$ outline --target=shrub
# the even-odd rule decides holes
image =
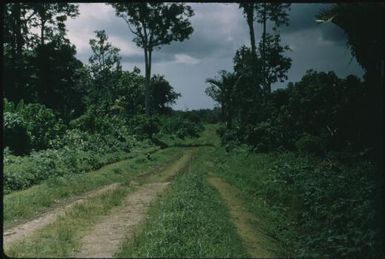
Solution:
[[[145,138],[152,138],[152,136],[160,131],[160,123],[159,118],[154,116],[150,117],[146,115],[135,115],[129,122],[130,127],[136,135],[140,136],[142,139]]]
[[[295,144],[298,151],[305,154],[309,153],[310,154],[321,155],[324,153],[323,150],[322,140],[320,137],[311,135],[309,134],[304,134],[297,140]]]
[[[165,118],[163,120],[162,130],[161,130],[163,134],[171,134],[175,135],[180,138],[191,137],[198,137],[200,132],[203,130],[203,126],[201,122],[197,120],[197,118],[193,116],[185,118],[181,117],[183,116],[173,116]],[[187,118],[191,118],[192,120],[187,119]]]
[[[119,139],[116,135],[110,134],[106,135],[100,134],[92,134],[76,129],[67,130],[63,136],[50,141],[50,149],[32,152],[30,156],[19,157],[11,154],[8,148],[4,151],[4,188],[6,193],[27,188],[42,181],[51,177],[62,176],[68,174],[78,174],[97,169],[106,164],[127,158],[133,146],[139,146],[146,147],[143,143],[138,142],[128,131],[123,131],[120,127],[116,130],[121,134]]]
[[[366,161],[357,161],[353,164],[348,166],[329,159],[321,160],[314,157],[296,158],[290,155],[284,155],[273,164],[270,170],[269,179],[265,184],[280,183],[273,188],[275,192],[283,192],[281,197],[276,196],[274,200],[268,198],[272,196],[266,192],[266,198],[270,200],[272,206],[284,213],[285,208],[292,205],[286,201],[290,192],[293,198],[300,205],[297,209],[297,215],[295,224],[299,234],[298,239],[303,246],[297,251],[299,257],[378,257],[379,248],[377,223],[375,219],[376,194],[374,178],[368,172],[376,171],[372,164]]]
[[[30,139],[31,148],[35,150],[39,150],[47,148],[49,145],[50,140],[59,137],[63,134],[65,130],[65,126],[62,120],[56,116],[52,109],[48,108],[41,104],[35,103],[26,104],[22,101],[16,104],[5,99],[4,100],[4,107],[5,111],[10,113],[15,114],[23,121],[22,123],[26,129]],[[4,134],[7,139],[8,132]]]
[[[3,130],[4,147],[8,147],[14,154],[19,155],[23,155],[28,154],[31,150],[31,139],[30,134],[28,134],[27,128],[26,124],[23,119],[19,114],[8,112],[4,112],[4,121]]]
[[[63,134],[65,130],[65,126],[62,120],[55,115],[52,109],[48,108],[43,105],[36,103],[19,106],[18,112],[24,120],[29,133],[31,137],[31,143],[33,149],[38,150],[44,149],[48,147],[49,141],[57,137],[59,137]]]
[[[225,145],[227,151],[228,150],[229,150],[239,143],[238,137],[235,131],[230,130],[223,126],[222,126],[217,129],[217,133],[219,136],[221,140],[222,145]]]
[[[21,190],[29,187],[51,177],[63,176],[69,174],[78,174],[97,169],[106,164],[127,158],[129,153],[120,150],[118,151],[106,153],[101,151],[97,152],[90,150],[86,151],[76,147],[69,147],[67,146],[60,149],[48,149],[36,152],[32,152],[30,156],[21,157],[12,155],[7,155],[4,160],[4,190],[6,194],[12,191]]]

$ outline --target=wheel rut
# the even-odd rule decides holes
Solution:
[[[274,241],[264,234],[261,227],[258,219],[252,214],[245,209],[245,202],[240,198],[241,194],[240,190],[217,177],[209,177],[208,182],[216,188],[228,207],[230,216],[245,247],[249,255],[254,258],[270,258],[275,257],[272,247]]]
[[[131,181],[130,185],[136,185],[136,190],[128,194],[120,206],[114,208],[106,215],[101,217],[99,221],[83,234],[79,245],[80,249],[74,251],[74,256],[82,258],[96,257],[101,258],[108,258],[113,256],[118,250],[121,241],[132,236],[136,228],[146,217],[147,211],[150,205],[166,188],[174,177],[183,170],[190,164],[194,150],[189,150],[183,154],[180,158],[173,162],[165,168],[160,169],[144,173],[138,176]],[[9,249],[15,242],[27,238],[37,231],[44,228],[53,223],[61,216],[65,217],[72,208],[76,205],[81,204],[107,192],[115,190],[119,188],[124,188],[124,185],[120,183],[114,183],[72,198],[69,202],[60,207],[53,208],[37,218],[11,228],[3,233],[3,246],[5,250]]]
[[[75,198],[69,203],[64,206],[53,209],[37,218],[12,228],[8,230],[3,233],[3,244],[4,248],[8,247],[14,242],[28,236],[37,230],[41,229],[50,224],[54,222],[59,216],[63,216],[67,211],[76,205],[83,203],[87,200],[102,194],[116,189],[122,186],[118,183],[114,183],[93,191],[84,194]]]
[[[133,238],[140,225],[145,221],[148,210],[153,202],[163,193],[169,184],[173,177],[183,170],[189,165],[194,151],[188,151],[179,159],[164,170],[156,174],[144,174],[139,177],[145,183],[138,187],[136,191],[128,194],[120,206],[112,209],[110,213],[99,220],[97,224],[93,226],[91,230],[85,234],[80,242],[80,248],[74,253],[74,257],[81,258],[112,258],[119,249],[122,241]]]
[[[135,192],[128,194],[123,202],[123,206],[114,209],[106,216],[101,219],[98,224],[95,225],[90,232],[85,234],[80,243],[80,249],[74,256],[78,258],[112,258],[114,254],[119,248],[120,243],[125,237],[130,238],[135,231],[136,227],[144,220],[151,203],[153,201],[158,197],[170,182],[160,182],[158,183],[150,183],[140,186]]]

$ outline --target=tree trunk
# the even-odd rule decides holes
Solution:
[[[252,61],[251,65],[252,73],[252,84],[256,87],[258,88],[257,81],[257,69],[256,64],[257,58],[256,47],[254,29],[254,3],[251,3],[246,6],[248,7],[245,6],[246,13],[250,36],[251,49]]]
[[[149,97],[149,106],[150,114],[151,116],[154,112],[154,110],[153,93],[151,83],[151,78],[152,60],[152,50],[150,47],[149,54],[149,61],[148,65],[149,69],[148,73]]]
[[[149,65],[149,50],[146,48],[144,48],[145,60],[145,109],[146,115],[150,115],[151,114],[150,105],[150,69],[151,69]]]
[[[22,54],[22,49],[23,43],[22,32],[21,13],[21,8],[20,3],[15,3],[16,7],[16,14],[15,12],[16,20],[16,52],[17,58],[20,58]]]
[[[41,45],[44,45],[44,33],[45,25],[45,21],[42,21],[41,24]]]
[[[251,45],[251,51],[253,56],[256,57],[256,47],[254,29],[253,23],[254,21],[254,4],[252,3],[246,7],[247,21],[249,28],[250,37]]]
[[[265,48],[266,42],[266,3],[263,3],[263,25],[262,44],[262,57],[263,63],[262,61],[263,67],[263,81],[265,92],[270,93],[271,91],[270,85],[267,85],[266,74],[266,52]]]
[[[14,16],[15,14],[15,29],[13,37],[12,55],[12,63],[14,71],[14,77],[12,77],[13,85],[13,87],[15,95],[14,98],[16,99],[20,99],[16,96],[19,94],[23,94],[24,93],[20,93],[20,77],[21,73],[22,49],[22,36],[21,15],[21,3],[15,3]]]

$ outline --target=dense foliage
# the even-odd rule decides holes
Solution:
[[[97,133],[91,134],[75,129],[68,130],[60,139],[55,139],[51,141],[51,148],[33,152],[28,156],[17,156],[7,153],[4,154],[4,167],[5,171],[4,180],[4,188],[6,193],[11,191],[24,189],[52,177],[62,176],[68,174],[78,174],[97,169],[106,164],[124,159],[128,157],[133,148],[143,148],[152,146],[148,143],[144,142],[138,142],[135,137],[122,129],[118,131],[119,137],[112,134],[106,135]]]
[[[364,151],[369,148],[370,129],[364,108],[367,101],[368,91],[364,83],[354,76],[349,76],[344,79],[340,79],[333,73],[316,72],[310,70],[300,81],[294,84],[290,83],[287,88],[274,91],[264,101],[265,106],[260,115],[260,120],[253,123],[235,125],[231,130],[238,141],[249,144],[257,150],[262,151],[283,148],[291,150],[296,149],[296,142],[306,134],[317,137],[327,150],[335,150]]]
[[[38,103],[25,104],[21,101],[17,104],[4,99],[5,108],[4,119],[4,138],[5,142],[4,165],[5,172],[4,179],[6,193],[27,188],[44,180],[53,177],[62,176],[66,174],[78,174],[99,168],[108,163],[121,160],[128,157],[133,149],[148,147],[161,144],[153,141],[153,135],[159,133],[180,138],[191,137],[198,137],[203,128],[200,118],[193,113],[168,116],[155,116],[149,117],[140,113],[126,120],[121,114],[105,113],[103,107],[89,106],[84,114],[66,124],[50,109]]]

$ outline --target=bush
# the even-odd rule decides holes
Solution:
[[[234,148],[239,142],[238,137],[235,131],[230,130],[223,126],[222,126],[217,129],[217,133],[219,136],[221,140],[222,145],[225,145],[227,151]]]
[[[152,138],[152,136],[160,131],[160,122],[158,117],[152,116],[150,117],[146,115],[135,115],[129,122],[130,127],[134,134],[135,134],[141,137],[142,139],[147,138]]]
[[[65,131],[65,126],[62,120],[55,115],[52,109],[48,108],[43,105],[36,103],[24,104],[23,100],[16,104],[5,99],[4,99],[4,107],[5,111],[10,113],[15,114],[23,121],[22,123],[26,129],[30,139],[30,144],[32,149],[37,150],[48,148],[50,140],[60,137]],[[8,132],[4,134],[7,139]]]
[[[203,130],[203,125],[196,117],[192,115],[190,117],[190,115],[186,118],[176,115],[178,116],[174,116],[168,117],[163,119],[163,123],[161,132],[164,134],[169,134],[174,135],[182,139],[186,137],[198,137],[200,132]]]
[[[32,152],[30,156],[21,157],[10,154],[8,147],[4,153],[4,188],[6,193],[27,188],[42,181],[51,177],[62,176],[68,174],[78,174],[97,169],[106,164],[127,158],[131,149],[135,146],[145,147],[146,145],[137,141],[135,137],[130,134],[127,128],[117,128],[116,134],[110,134],[106,135],[100,134],[92,134],[76,129],[67,130],[63,136],[50,141],[50,148],[45,150]]]
[[[309,134],[304,134],[297,140],[295,144],[298,151],[305,154],[311,154],[320,155],[324,154],[322,142],[322,140],[320,137],[311,135]]]
[[[14,154],[19,155],[23,155],[28,154],[31,150],[31,138],[28,132],[26,124],[22,117],[18,114],[9,112],[4,112],[4,121],[3,130],[4,147],[8,147]]]
[[[30,156],[26,156],[22,157],[13,155],[8,152],[4,157],[4,189],[6,193],[27,188],[51,177],[62,176],[68,174],[78,174],[97,169],[106,164],[114,162],[128,157],[129,153],[122,149],[121,150],[119,145],[114,146],[114,144],[106,145],[106,140],[98,136],[91,136],[87,139],[82,139],[81,134],[77,131],[68,131],[63,141],[68,145],[55,149],[48,149],[36,152],[32,152]],[[125,145],[132,145],[131,141]]]
[[[49,145],[49,141],[55,138],[59,137],[63,134],[65,130],[65,126],[63,123],[63,121],[54,114],[53,110],[48,108],[43,105],[36,103],[21,106],[18,108],[18,112],[23,118],[26,124],[26,126],[31,137],[32,148],[36,150],[46,149]]]
[[[283,213],[292,205],[287,202],[289,192],[298,205],[296,209],[297,215],[295,224],[299,234],[298,239],[303,246],[296,251],[299,257],[379,257],[378,229],[375,221],[376,195],[374,177],[367,173],[375,171],[373,164],[365,161],[357,161],[353,164],[348,166],[328,159],[321,160],[314,157],[300,158],[289,154],[281,156],[271,167],[269,177],[265,183],[266,187],[272,183],[276,184],[272,192],[282,192],[282,196],[276,196],[272,199],[271,193],[265,193],[266,198],[271,202],[271,206]]]

